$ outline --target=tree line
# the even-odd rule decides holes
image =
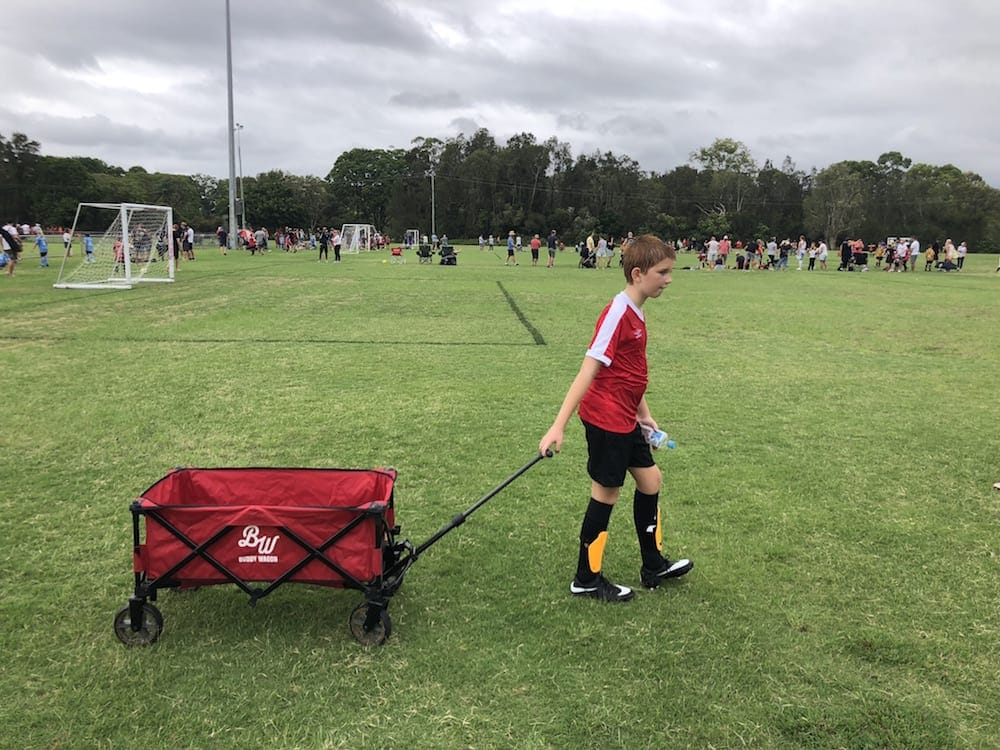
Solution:
[[[620,237],[628,231],[652,232],[666,238],[719,236],[746,239],[807,236],[837,243],[847,236],[873,242],[891,236],[915,236],[927,242],[949,238],[966,240],[974,253],[999,250],[1000,193],[977,174],[949,165],[916,164],[898,152],[889,152],[872,161],[841,161],[820,170],[801,171],[788,156],[779,167],[769,161],[759,164],[744,143],[725,137],[692,153],[689,162],[664,173],[647,172],[631,157],[602,151],[573,156],[568,144],[553,138],[540,142],[531,133],[519,133],[501,144],[485,129],[447,139],[416,137],[408,149],[353,149],[340,155],[324,178],[273,170],[244,178],[236,193],[244,197],[245,225],[306,228],[355,222],[370,223],[396,239],[407,229],[448,234],[452,238],[474,238],[481,234],[546,233],[553,228],[569,244],[593,231]],[[228,180],[204,175],[152,173],[137,165],[125,169],[91,157],[55,157],[42,154],[39,143],[20,132],[8,138],[0,134],[0,214],[4,219],[65,226],[72,224],[78,202],[129,202],[171,205],[176,217],[205,232],[228,222]]]

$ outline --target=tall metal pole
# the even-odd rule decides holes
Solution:
[[[431,184],[431,199],[432,221],[432,236],[436,234],[435,199],[435,188],[434,184],[435,172],[434,168],[432,167],[429,172]]]
[[[230,0],[226,0],[226,39],[227,73],[228,113],[228,144],[229,166],[229,220],[228,245],[230,249],[237,247],[236,239],[237,231],[235,203],[236,191],[236,174],[234,140],[234,116],[231,31],[230,14]]]
[[[244,185],[242,165],[241,144],[241,132],[244,127],[241,123],[236,123],[235,126],[237,130],[236,135],[237,153],[239,176],[240,219],[240,222],[243,227],[248,227],[246,212],[246,207],[244,191]]]

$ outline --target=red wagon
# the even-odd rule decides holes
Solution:
[[[392,469],[226,468],[178,468],[158,481],[132,502],[135,592],[114,618],[116,636],[129,647],[153,644],[163,629],[163,616],[154,604],[159,590],[233,583],[249,596],[251,606],[287,581],[363,591],[365,599],[350,615],[349,627],[356,640],[367,645],[383,643],[392,631],[388,602],[419,555],[545,456],[539,454],[419,546],[397,539],[400,529],[395,523],[394,488],[397,473]]]

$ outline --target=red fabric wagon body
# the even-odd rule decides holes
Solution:
[[[295,581],[327,586],[357,588],[375,581],[382,575],[385,535],[394,527],[393,490],[396,474],[393,470],[234,468],[210,469],[177,469],[147,489],[133,505],[133,511],[146,518],[145,543],[135,545],[135,572],[149,584],[160,581],[169,586],[200,586],[221,583]]]

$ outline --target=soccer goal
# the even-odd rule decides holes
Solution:
[[[414,247],[420,244],[420,233],[418,229],[406,229],[405,234],[404,243],[406,247]]]
[[[74,245],[83,252],[72,257],[64,256],[55,287],[65,289],[130,289],[134,284],[142,282],[172,282],[174,278],[174,259],[171,247],[174,240],[172,233],[173,217],[171,207],[124,203],[79,203],[71,235],[82,238],[82,242]]]
[[[341,234],[342,252],[349,253],[357,253],[363,250],[370,251],[373,245],[375,232],[373,225],[367,224],[343,224]]]

